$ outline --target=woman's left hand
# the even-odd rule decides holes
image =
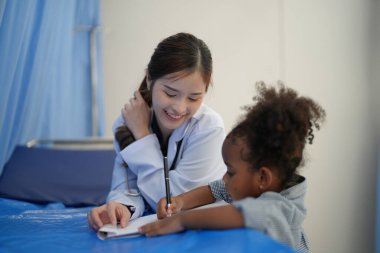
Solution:
[[[130,99],[129,103],[126,103],[122,109],[122,115],[126,125],[136,139],[142,138],[150,134],[149,128],[150,120],[150,116],[151,110],[141,95],[139,91],[134,91],[134,97]]]
[[[167,234],[179,232],[184,230],[185,229],[181,221],[180,215],[175,215],[170,217],[151,223],[147,224],[139,228],[139,233],[144,234],[149,237],[154,236]]]

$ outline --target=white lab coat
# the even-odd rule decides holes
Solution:
[[[176,163],[175,168],[169,172],[171,192],[173,196],[178,195],[199,186],[206,185],[210,182],[221,178],[226,170],[221,153],[221,149],[225,136],[224,124],[219,114],[207,106],[203,104],[192,118],[174,131],[169,139],[167,155],[169,168],[171,168],[177,149],[177,143],[183,138]],[[111,191],[108,196],[107,201],[112,200],[127,205],[132,205],[136,207],[136,211],[131,218],[139,217],[143,215],[145,208],[143,197],[153,210],[156,210],[156,204],[161,198],[165,196],[165,184],[163,166],[163,155],[161,151],[159,142],[155,134],[151,134],[132,143],[120,152],[118,143],[114,142],[115,149],[117,154],[114,165]],[[124,123],[122,117],[118,117],[113,126],[113,132],[118,127]],[[129,194],[132,192],[139,192],[139,195],[133,194]],[[128,168],[126,168],[123,161],[128,164]]]

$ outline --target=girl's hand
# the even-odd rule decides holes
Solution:
[[[174,197],[171,197],[171,203],[170,207],[167,208],[167,205],[166,198],[161,198],[157,205],[157,216],[159,219],[163,219],[164,218],[169,217],[173,214],[175,214],[182,210],[184,204],[182,198],[178,196]]]
[[[151,110],[141,95],[139,91],[134,91],[134,97],[130,99],[129,103],[126,103],[122,109],[121,113],[126,125],[136,139],[142,138],[150,134],[149,127]]]
[[[131,215],[127,207],[119,203],[113,201],[109,201],[109,202],[101,206],[94,208],[89,212],[87,216],[89,225],[96,231],[101,227],[106,224],[111,224],[116,226],[119,221],[121,227],[125,227],[128,223]]]
[[[171,217],[147,224],[139,228],[139,233],[144,234],[149,237],[154,236],[167,234],[179,232],[184,230],[184,226],[182,224],[181,219],[181,215],[176,215]]]

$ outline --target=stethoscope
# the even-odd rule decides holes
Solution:
[[[126,175],[127,189],[125,193],[128,196],[137,197],[141,195],[141,193],[136,189],[131,189],[129,185],[128,174],[129,174],[128,170],[128,166],[124,161],[124,166],[126,170]]]
[[[130,189],[128,184],[128,188],[126,194],[128,196],[136,197],[141,195],[142,194],[138,191],[134,189]]]

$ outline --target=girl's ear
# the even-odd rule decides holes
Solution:
[[[273,188],[272,187],[274,180],[274,175],[272,171],[269,167],[264,166],[259,169],[259,171],[258,186],[261,191],[265,191],[271,188]]]

